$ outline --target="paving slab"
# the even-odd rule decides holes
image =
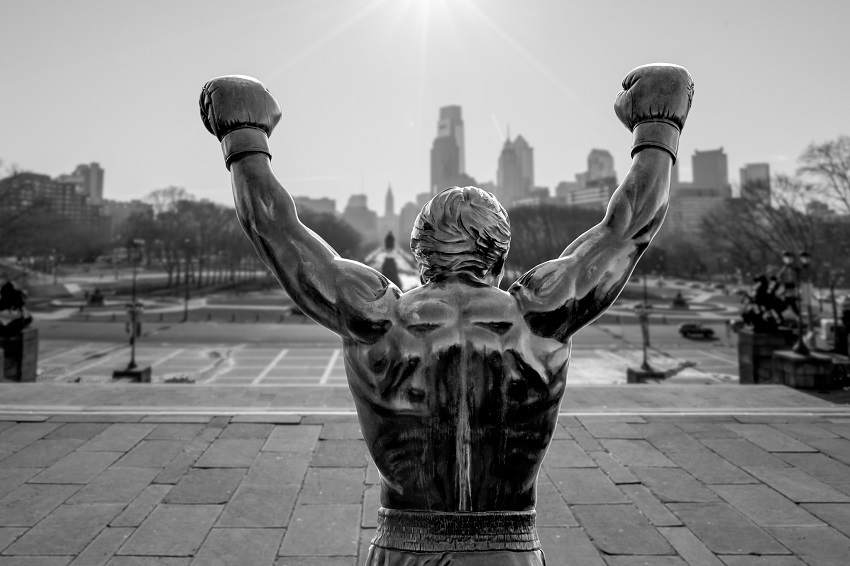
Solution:
[[[840,484],[850,482],[850,466],[843,464],[836,460],[820,453],[787,453],[777,455],[784,461],[796,468],[821,481],[828,484]]]
[[[769,452],[816,452],[816,449],[783,433],[775,428],[766,424],[728,424],[726,427],[735,432],[740,436]]]
[[[204,504],[214,505],[228,503],[248,470],[241,468],[196,468],[191,470],[173,487],[163,501],[169,504],[197,505]]]
[[[633,469],[634,474],[640,479],[641,483],[657,496],[662,503],[678,502],[710,502],[718,500],[718,496],[706,488],[684,470],[677,468],[659,468],[639,467]]]
[[[727,503],[680,503],[667,506],[714,554],[789,554],[788,550],[747,518]]]
[[[559,526],[574,527],[579,525],[570,510],[569,506],[563,498],[560,493],[545,473],[541,473],[538,478],[536,510],[537,515],[536,520],[538,526]],[[380,489],[379,486],[373,486],[369,489],[379,493]],[[376,518],[371,521],[376,521]]]
[[[72,452],[53,465],[29,480],[29,483],[77,484],[87,484],[122,456],[121,452]]]
[[[253,438],[249,439],[222,439],[218,437],[195,463],[194,467],[223,468],[221,467],[244,468],[250,467],[256,457],[265,443],[264,439]]]
[[[277,551],[284,533],[284,529],[258,528],[230,528],[226,529],[214,528],[204,542],[191,564],[195,566],[208,566],[236,564],[256,565],[258,566],[271,565],[276,557]]]
[[[153,480],[161,470],[154,468],[129,468],[125,469],[111,467],[100,474],[67,500],[71,504],[100,503],[117,503],[130,504]]]
[[[726,566],[807,566],[804,562],[793,556],[720,556],[720,558]]]
[[[553,440],[542,465],[553,468],[561,467],[578,468],[590,468],[597,467],[597,464],[589,457],[585,451],[581,449],[576,441],[572,440]]]
[[[15,453],[0,461],[0,468],[45,468],[51,466],[72,452],[86,441],[76,439],[43,439],[36,441]]]
[[[169,485],[157,485],[153,484],[146,487],[120,515],[110,522],[110,526],[115,527],[135,527],[139,526],[162,500],[173,487]]]
[[[82,487],[78,485],[54,485],[24,484],[12,491],[0,500],[0,526],[11,527],[17,526],[30,527],[35,525]]]
[[[133,528],[104,528],[97,536],[73,561],[70,566],[104,566],[119,548],[123,545],[133,532]]]
[[[28,530],[26,527],[0,527],[0,552],[11,544],[21,536]]]
[[[724,566],[722,562],[687,528],[677,527],[665,527],[658,530],[666,540],[670,543],[681,558],[683,558],[688,566]]]
[[[544,471],[548,476],[565,501],[570,505],[589,504],[617,504],[628,503],[628,499],[618,488],[601,470],[593,468],[552,468]]]
[[[194,556],[211,529],[223,507],[216,505],[170,505],[165,504],[157,506],[130,538],[119,550],[117,554],[135,556],[190,556]]]
[[[632,504],[625,505],[582,505],[573,507],[573,512],[582,528],[586,531],[596,547],[604,553],[619,555],[665,555],[674,554],[673,548]]]
[[[63,557],[57,556],[0,556],[0,566],[66,566],[75,558],[72,556],[67,556]]]
[[[30,478],[42,471],[40,468],[5,468],[0,475],[0,498],[4,497],[20,485],[24,483]]]
[[[365,468],[311,468],[307,473],[298,501],[302,504],[357,504],[362,501],[364,490]]]
[[[312,453],[315,449],[317,443],[322,429],[322,425],[311,425],[304,424],[297,426],[289,426],[283,425],[275,427],[261,450],[265,451],[288,452],[297,452]]]
[[[604,439],[600,441],[606,449],[620,462],[630,468],[641,467],[675,467],[675,464],[660,451],[645,440],[636,440]]]
[[[261,452],[252,463],[244,480],[244,484],[263,485],[295,485],[300,487],[303,481],[311,459],[311,454],[287,452]]]
[[[746,471],[758,479],[797,503],[839,503],[850,502],[850,496],[843,493],[795,468],[745,467]]]
[[[150,433],[145,438],[145,440],[191,440],[201,433],[205,427],[203,424],[179,423],[164,423],[159,425]]]
[[[298,505],[294,511],[279,551],[280,556],[309,556],[313,557],[334,556],[357,556],[360,531],[361,509],[359,505]]]
[[[644,486],[637,484],[621,485],[620,488],[638,509],[650,522],[654,527],[673,527],[682,525],[681,521]]]
[[[775,527],[768,528],[768,532],[778,540],[793,553],[807,563],[816,566],[846,566],[850,550],[850,539],[830,527],[801,528],[797,527]]]
[[[113,504],[100,504],[96,505],[62,505],[2,552],[11,555],[51,555],[68,556],[80,554],[112,519],[120,513],[122,506]]]
[[[79,448],[80,451],[117,451],[126,452],[143,439],[157,427],[151,424],[119,423],[111,425],[101,433],[94,437]]]
[[[721,485],[711,486],[712,490],[758,525],[764,527],[770,526],[785,527],[783,526],[808,527],[824,526],[823,522],[776,491],[765,485],[755,484],[747,485]]]
[[[191,559],[187,558],[164,557],[162,556],[155,557],[151,556],[114,556],[105,566],[189,566]]]
[[[243,481],[227,504],[215,527],[234,528],[287,528],[301,485],[288,485],[272,484],[252,485]]]
[[[804,504],[802,507],[830,525],[837,530],[845,535],[850,537],[850,504]]]
[[[315,467],[366,467],[368,461],[366,455],[367,451],[366,446],[364,441],[354,440],[321,440],[318,443],[311,465]]]
[[[678,465],[687,471],[699,481],[705,484],[725,484],[756,483],[758,480],[720,456],[710,452],[700,453],[672,453],[668,456]]]
[[[141,441],[125,454],[121,459],[116,462],[115,467],[126,468],[138,467],[143,468],[165,468],[178,456],[184,451],[187,441],[183,440],[148,440],[146,439]]]
[[[615,484],[634,484],[639,483],[639,479],[609,453],[600,451],[592,451],[587,452],[594,461]]]
[[[740,467],[753,466],[780,468],[789,466],[785,462],[751,442],[742,438],[728,439],[723,439],[711,438],[709,439],[701,439],[701,442],[733,464]]]
[[[538,531],[547,566],[606,566],[599,551],[590,540],[584,530],[580,528],[568,528],[540,527]]]

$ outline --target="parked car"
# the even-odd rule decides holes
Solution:
[[[714,330],[700,323],[684,323],[679,325],[678,330],[681,336],[686,338],[695,337],[710,338],[714,337]]]

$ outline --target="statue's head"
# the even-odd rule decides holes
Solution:
[[[423,284],[442,273],[469,272],[481,280],[487,280],[495,285],[499,283],[510,244],[510,225],[507,213],[492,194],[475,187],[452,187],[441,192],[431,199],[423,208],[415,221],[411,235],[411,249],[419,265],[420,277]]]

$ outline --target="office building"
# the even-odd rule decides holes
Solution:
[[[314,198],[303,196],[295,196],[294,199],[298,210],[308,210],[319,213],[336,214],[336,201],[326,197]]]
[[[367,197],[364,193],[351,195],[345,209],[342,214],[343,219],[347,222],[359,232],[366,242],[378,239],[378,218],[376,213],[367,207]]]
[[[475,180],[465,173],[464,134],[464,128],[460,106],[447,106],[441,108],[438,122],[437,135],[433,143],[431,151],[431,166],[430,193],[434,195],[449,187],[475,185]]]
[[[757,202],[769,207],[771,200],[771,193],[770,170],[768,163],[750,163],[740,169],[740,178],[741,198],[748,202]]]
[[[509,135],[504,144],[498,162],[496,189],[495,195],[503,206],[510,207],[515,202],[528,197],[534,185],[533,149],[520,134],[512,142]]]
[[[618,183],[612,155],[607,150],[599,149],[591,149],[587,159],[587,171],[577,174],[574,182],[564,181],[558,184],[555,189],[555,198],[566,205],[605,209]]]
[[[81,164],[77,166],[73,173],[57,176],[56,181],[63,183],[69,183],[73,184],[78,192],[87,196],[89,204],[98,205],[103,204],[104,182],[104,171],[96,161],[89,164]]]

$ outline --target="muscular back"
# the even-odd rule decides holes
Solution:
[[[382,504],[389,508],[458,511],[522,510],[534,508],[536,473],[552,436],[564,388],[571,344],[533,335],[512,295],[460,273],[439,278],[398,298],[390,308],[391,329],[378,341],[370,345],[346,340],[344,349],[347,374],[366,441],[383,479]]]

